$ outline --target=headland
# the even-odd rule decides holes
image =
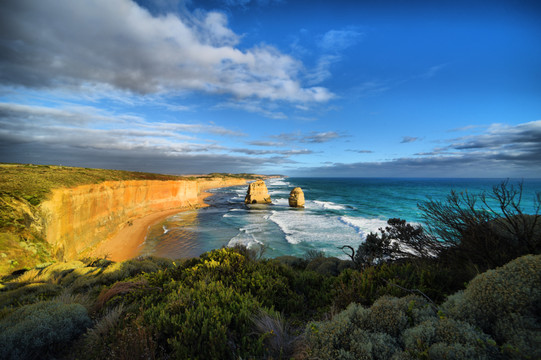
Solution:
[[[0,164],[0,179],[0,274],[56,261],[66,261],[95,256],[108,257],[115,260],[123,260],[137,256],[137,248],[144,239],[148,226],[174,213],[205,206],[204,199],[209,189],[246,184],[248,180],[265,177],[251,174],[215,174],[192,176],[178,176],[110,170],[37,165]]]

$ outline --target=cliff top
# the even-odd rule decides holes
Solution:
[[[72,167],[49,165],[17,164],[0,164],[0,196],[6,195],[28,201],[33,205],[37,205],[45,199],[52,189],[99,183],[106,181],[139,180],[190,180],[219,177],[227,177],[251,179],[262,178],[268,178],[264,175],[248,174],[234,174],[214,173],[206,175],[198,175],[182,176],[128,171]]]

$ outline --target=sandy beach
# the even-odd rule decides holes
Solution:
[[[170,209],[150,214],[140,218],[131,219],[131,225],[126,225],[110,238],[98,245],[95,249],[91,251],[90,256],[95,257],[106,257],[111,260],[116,261],[123,261],[139,256],[140,246],[144,241],[148,231],[149,227],[158,223],[168,217],[177,213],[193,209],[194,208],[182,208]],[[197,208],[209,206],[203,200],[212,194],[204,192],[199,195],[198,199]]]

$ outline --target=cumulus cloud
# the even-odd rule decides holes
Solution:
[[[207,12],[199,11],[195,14],[186,13],[182,16],[172,14],[154,15],[131,0],[96,0],[82,1],[60,0],[54,1],[8,0],[3,2],[0,14],[0,82],[5,85],[25,86],[30,88],[77,87],[101,85],[141,94],[188,91],[196,91],[231,95],[238,98],[255,98],[293,102],[324,102],[333,97],[332,93],[323,87],[304,87],[297,78],[303,66],[300,62],[268,45],[260,45],[243,51],[238,46],[240,39],[228,26],[226,15],[219,12]]]

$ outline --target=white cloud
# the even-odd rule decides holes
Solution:
[[[331,67],[342,60],[344,50],[354,45],[360,41],[364,35],[364,34],[352,29],[347,29],[343,30],[331,30],[322,35],[319,40],[318,47],[322,50],[322,54],[319,57],[314,68],[308,73],[306,77],[309,84],[312,85],[318,84],[326,80],[332,76]]]
[[[304,87],[297,78],[303,64],[269,46],[259,46],[246,50],[237,49],[240,38],[228,26],[226,17],[223,13],[199,11],[195,14],[173,15],[153,15],[130,0],[93,0],[83,1],[61,0],[54,1],[8,0],[3,2],[0,17],[3,39],[0,48],[1,83],[5,85],[20,85],[32,88],[107,86],[142,94],[184,91],[198,91],[227,94],[240,98],[255,98],[293,102],[324,102],[332,98],[332,93],[323,87]]]
[[[343,30],[331,30],[324,34],[321,38],[319,45],[324,51],[329,52],[340,52],[354,45],[361,40],[364,34],[352,29],[347,29]]]
[[[193,134],[228,136],[246,136],[240,132],[214,125],[153,122],[149,122],[145,119],[134,115],[119,115],[113,114],[87,106],[68,106],[58,109],[44,107],[5,103],[0,103],[0,136],[6,141],[21,143],[32,142],[43,144],[51,144],[73,148],[105,149],[114,150],[146,149],[150,151],[159,151],[165,154],[181,152],[206,152],[210,150],[219,151],[226,149],[216,144],[214,140],[200,139]]]

